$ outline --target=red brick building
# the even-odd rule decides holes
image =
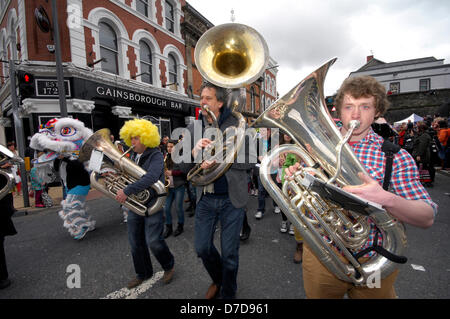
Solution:
[[[58,19],[68,115],[83,121],[95,131],[108,126],[116,136],[125,119],[146,116],[160,127],[161,135],[169,135],[174,128],[186,125],[196,114],[199,90],[202,80],[193,60],[195,45],[200,36],[213,25],[195,9],[183,0],[57,0]],[[2,60],[15,59],[20,84],[20,75],[25,72],[31,76],[32,82],[26,91],[23,85],[18,86],[19,107],[25,130],[25,136],[32,135],[42,123],[53,117],[59,116],[60,108],[56,84],[56,74],[51,1],[41,0],[5,0],[0,2],[0,56]],[[242,112],[249,117],[256,117],[262,108],[266,107],[276,99],[276,68],[271,68],[256,82],[247,87],[248,95],[247,109]],[[0,96],[1,116],[0,141],[13,138],[11,102],[8,63],[0,63]],[[269,67],[274,67],[275,63],[272,59]]]

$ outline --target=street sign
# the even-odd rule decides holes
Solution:
[[[36,84],[35,86],[36,88],[36,96],[45,96],[43,97],[53,96],[57,97],[58,95],[58,91],[57,80],[49,79],[37,79],[35,80]],[[64,80],[64,85],[66,94],[66,98],[71,96],[70,87],[70,81],[68,80]]]

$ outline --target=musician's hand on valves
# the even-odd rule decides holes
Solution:
[[[354,185],[344,186],[343,190],[375,203],[385,206],[386,203],[391,200],[393,194],[389,192],[384,190],[380,184],[369,176],[361,172],[358,175],[364,184],[360,185]]]
[[[293,165],[286,168],[285,171],[285,176],[286,178],[293,177],[294,174],[299,170],[300,164],[299,162],[298,162]]]
[[[118,191],[116,195],[116,200],[120,203],[124,203],[126,200],[128,196],[127,196],[124,192],[122,189]]]
[[[11,163],[8,162],[6,163],[0,167],[0,168],[4,169],[9,168],[13,166]]]
[[[192,154],[194,158],[197,156],[198,152],[202,150],[202,149],[206,147],[212,142],[210,139],[206,138],[201,138],[196,144],[193,150],[192,149]]]
[[[207,169],[213,166],[216,162],[215,160],[204,160],[201,165],[202,170],[203,169]]]

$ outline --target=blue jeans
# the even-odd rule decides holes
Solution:
[[[213,282],[221,288],[221,294],[224,299],[234,298],[237,290],[237,277],[239,262],[240,232],[242,227],[244,215],[244,208],[235,208],[228,197],[222,198],[217,198],[207,195],[203,195],[196,208],[195,217],[195,247],[197,255],[201,258],[204,265]],[[220,220],[221,256],[214,245],[214,236],[216,225]]]
[[[172,224],[172,216],[171,212],[172,204],[175,200],[176,209],[178,218],[178,224],[184,224],[184,208],[183,208],[185,188],[184,185],[182,185],[176,188],[169,188],[168,194],[166,198],[165,207],[165,215],[166,219],[165,222],[168,226]]]
[[[153,276],[153,269],[148,248],[152,251],[153,254],[161,265],[164,271],[172,269],[174,265],[174,258],[163,238],[164,221],[163,220],[163,210],[147,217],[139,215],[131,211],[128,212],[128,218],[127,222],[129,243],[130,243],[132,256],[137,279],[147,279]]]

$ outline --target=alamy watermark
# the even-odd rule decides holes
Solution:
[[[71,289],[76,288],[81,288],[81,269],[79,265],[77,264],[69,264],[66,269],[66,273],[70,273],[66,280],[66,282],[67,288]]]
[[[279,143],[279,129],[275,128],[270,129],[264,128],[260,128],[258,133],[255,128],[250,127],[245,129],[234,127],[229,128],[223,132],[213,127],[210,127],[203,130],[202,121],[196,120],[193,125],[193,130],[191,131],[186,128],[178,128],[173,131],[171,135],[171,140],[178,140],[181,135],[183,137],[177,144],[172,154],[172,160],[176,163],[200,163],[205,160],[214,161],[218,163],[257,163],[258,159],[266,155],[270,149],[274,149]],[[213,141],[213,147],[206,147],[200,150],[195,158],[192,158],[192,149],[196,147],[197,142],[204,138]],[[235,151],[238,141],[242,141],[242,145],[236,155]]]
[[[67,25],[69,29],[80,29],[82,26],[82,14],[80,6],[75,4],[69,4],[67,7],[68,18],[67,19]]]

